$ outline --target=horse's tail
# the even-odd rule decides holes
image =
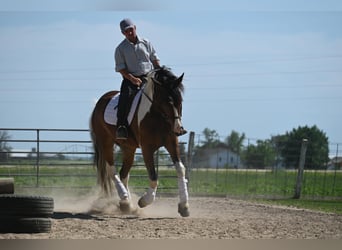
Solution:
[[[97,170],[97,182],[105,196],[111,196],[113,193],[113,189],[114,187],[113,182],[111,177],[111,173],[115,173],[113,171],[105,159],[102,145],[98,140],[98,139],[91,125],[91,136],[93,144],[94,152],[94,165],[96,166]]]

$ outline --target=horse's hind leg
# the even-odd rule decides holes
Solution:
[[[120,179],[116,172],[116,169],[114,165],[113,147],[111,143],[107,143],[109,144],[105,144],[102,150],[103,154],[103,158],[105,162],[106,168],[106,169],[103,175],[108,176],[106,177],[102,177],[103,181],[101,182],[105,183],[105,190],[108,194],[108,189],[110,189],[110,194],[112,194],[110,180],[114,181],[115,187],[120,198],[120,200],[124,200],[129,198],[129,194],[125,186]]]
[[[137,149],[133,148],[127,147],[122,147],[123,160],[121,169],[120,170],[120,180],[121,182],[124,186],[127,191],[128,197],[119,198],[121,198],[120,203],[120,210],[124,212],[130,212],[131,208],[131,196],[129,192],[128,183],[129,177],[129,173],[134,161],[135,150]]]

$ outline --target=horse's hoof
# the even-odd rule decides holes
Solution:
[[[131,202],[128,200],[120,200],[119,205],[120,211],[124,213],[130,213],[132,210]]]
[[[139,200],[138,202],[138,206],[141,208],[143,208],[153,203],[155,199],[155,190],[150,188]]]
[[[183,217],[188,217],[190,216],[189,207],[188,203],[179,203],[178,206],[178,213]]]
[[[144,197],[141,197],[138,202],[138,206],[141,208],[143,208],[147,206],[148,205],[145,200]]]

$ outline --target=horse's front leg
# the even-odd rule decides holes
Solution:
[[[158,182],[158,178],[157,174],[155,170],[153,154],[154,150],[149,150],[143,149],[142,151],[144,159],[148,173],[150,182],[149,188],[139,200],[138,203],[139,207],[143,208],[144,207],[153,203],[155,199],[157,190]]]
[[[178,205],[178,211],[182,217],[187,217],[190,215],[189,210],[189,202],[188,204],[189,198],[187,185],[187,181],[185,177],[185,168],[182,162],[180,161],[176,161],[175,164],[176,169],[177,173],[178,181],[178,185],[179,195],[180,201]]]
[[[187,217],[190,215],[189,210],[189,196],[188,192],[187,181],[185,171],[186,170],[183,164],[180,159],[180,155],[177,138],[175,140],[170,142],[165,146],[169,153],[175,166],[177,174],[178,180],[179,199],[180,199],[178,206],[178,210],[179,214],[183,217]]]

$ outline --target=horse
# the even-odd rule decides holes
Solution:
[[[155,199],[158,185],[158,178],[154,162],[154,153],[161,147],[165,147],[171,158],[176,170],[178,181],[178,189],[179,195],[178,212],[181,216],[185,217],[189,216],[189,199],[187,183],[185,176],[185,167],[181,160],[178,142],[178,137],[175,131],[181,124],[181,116],[184,87],[182,83],[184,73],[179,77],[175,76],[169,68],[164,67],[148,72],[146,82],[141,89],[142,93],[139,105],[128,128],[128,137],[126,140],[116,139],[116,126],[107,124],[104,119],[104,111],[108,103],[114,95],[118,94],[120,91],[112,91],[108,92],[101,97],[96,104],[91,117],[90,128],[93,145],[95,153],[95,164],[97,168],[97,172],[98,182],[103,192],[108,196],[113,195],[114,185],[120,199],[119,204],[120,210],[125,211],[132,209],[131,201],[131,197],[128,186],[129,174],[131,168],[134,161],[134,156],[137,148],[141,148],[142,154],[149,178],[149,186],[145,193],[141,196],[138,202],[138,207],[143,208],[153,203]],[[118,145],[121,149],[122,153],[122,164],[118,175],[114,163],[114,144]]]

